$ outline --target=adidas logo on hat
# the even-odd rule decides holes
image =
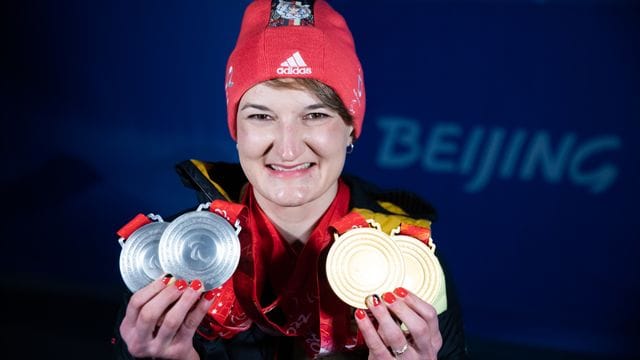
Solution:
[[[308,75],[312,74],[312,69],[309,67],[307,65],[298,51],[294,53],[279,65],[281,66],[276,69],[277,74],[282,75]]]

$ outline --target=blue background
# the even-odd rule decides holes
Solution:
[[[367,98],[364,132],[347,161],[347,170],[384,186],[416,191],[437,206],[441,218],[433,227],[434,238],[459,292],[472,351],[476,358],[625,358],[634,355],[633,344],[640,340],[640,268],[637,263],[639,223],[636,217],[640,178],[640,153],[636,139],[640,133],[640,4],[635,1],[503,0],[469,1],[333,1],[349,22],[364,69]],[[172,165],[187,158],[236,161],[235,147],[226,130],[223,82],[226,60],[233,47],[246,1],[112,1],[11,1],[2,5],[3,42],[1,96],[3,170],[0,176],[4,206],[2,253],[3,293],[10,311],[2,326],[7,344],[33,341],[24,334],[40,339],[40,348],[25,348],[27,358],[44,349],[53,355],[63,348],[67,359],[89,352],[105,355],[122,286],[118,268],[119,247],[115,231],[139,211],[168,215],[196,204],[194,195],[180,184]],[[495,167],[479,186],[472,185],[486,159],[495,160]],[[522,147],[510,152],[507,144],[519,141]]]

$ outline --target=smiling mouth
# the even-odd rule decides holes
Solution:
[[[291,172],[303,170],[307,169],[315,165],[316,164],[312,163],[306,162],[308,163],[304,163],[294,166],[285,166],[274,164],[269,164],[268,167],[273,170],[275,171],[282,172]]]

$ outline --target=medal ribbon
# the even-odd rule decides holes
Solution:
[[[242,224],[246,231],[240,232],[242,254],[238,268],[231,280],[214,290],[214,299],[206,320],[198,331],[206,338],[224,337],[229,338],[249,328],[253,322],[267,333],[300,337],[308,354],[312,356],[344,350],[352,350],[363,344],[362,338],[354,329],[352,309],[338,298],[329,287],[323,267],[326,251],[332,242],[333,229],[349,230],[354,227],[370,227],[369,223],[358,213],[349,213],[346,218],[340,215],[348,211],[349,189],[344,183],[340,182],[338,193],[334,202],[320,220],[302,251],[297,256],[292,256],[287,244],[253,198],[251,188],[243,202],[246,206],[215,200],[209,209],[233,222],[247,210],[247,217],[242,219]],[[261,304],[261,294],[268,281],[276,296],[269,304]],[[284,321],[273,321],[272,311],[282,311],[285,317]],[[281,270],[273,272],[276,267]]]
[[[226,219],[231,225],[235,227],[237,222],[242,215],[243,219],[241,220],[246,220],[246,211],[247,209],[245,205],[230,202],[223,200],[217,199],[210,203],[209,209],[210,211]]]
[[[352,344],[350,333],[351,308],[337,297],[329,287],[324,270],[324,259],[329,246],[332,241],[330,224],[340,219],[348,210],[350,195],[348,187],[340,180],[336,198],[319,221],[301,252],[296,256],[291,253],[293,247],[289,246],[253,198],[251,188],[247,193],[247,197],[242,201],[248,206],[250,214],[247,227],[252,231],[241,232],[242,256],[238,270],[234,276],[236,293],[241,304],[251,319],[261,328],[269,333],[299,337],[303,344],[308,355],[312,357],[341,350]],[[270,286],[276,297],[266,304],[261,303],[261,293],[266,286]],[[284,315],[284,319],[276,320],[278,311]]]
[[[344,217],[335,222],[330,225],[338,235],[341,235],[349,230],[366,227],[371,227],[371,226],[365,217],[354,211],[352,211]],[[417,239],[424,243],[430,247],[432,246],[431,241],[431,232],[430,228],[421,226],[403,223],[400,223],[398,234],[401,235],[406,235]]]
[[[431,238],[431,232],[430,228],[414,225],[401,223],[399,233],[401,235],[406,235],[417,239],[424,243],[431,248],[432,247]]]
[[[213,294],[212,304],[207,313],[207,316],[198,329],[199,334],[208,339],[213,340],[219,336],[223,338],[228,339],[243,331],[248,330],[252,323],[248,318],[236,299],[233,282],[233,277],[218,288],[211,290]]]
[[[138,229],[147,224],[151,223],[153,221],[149,217],[141,213],[139,213],[126,224],[115,233],[121,238],[126,240],[130,235]]]
[[[360,214],[356,212],[350,212],[349,214],[331,224],[330,227],[331,228],[340,235],[348,231],[353,229],[366,227],[370,227],[370,225],[364,217]]]

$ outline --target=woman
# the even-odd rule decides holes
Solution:
[[[119,327],[122,356],[181,359],[218,358],[294,358],[327,356],[418,359],[465,358],[462,320],[451,287],[447,287],[446,310],[439,314],[433,306],[402,287],[363,298],[361,308],[355,309],[339,299],[329,284],[325,270],[327,255],[340,224],[355,213],[397,225],[404,223],[429,226],[434,210],[411,194],[383,192],[359,179],[341,175],[345,159],[362,129],[365,101],[362,73],[350,32],[343,18],[324,1],[308,2],[266,1],[258,0],[247,7],[236,47],[229,58],[226,81],[229,130],[237,145],[241,168],[231,164],[188,161],[178,166],[185,182],[198,190],[200,200],[220,192],[227,200],[242,203],[247,210],[240,236],[242,251],[239,267],[231,279],[219,288],[203,292],[201,279],[173,279],[169,274],[132,294]]]

